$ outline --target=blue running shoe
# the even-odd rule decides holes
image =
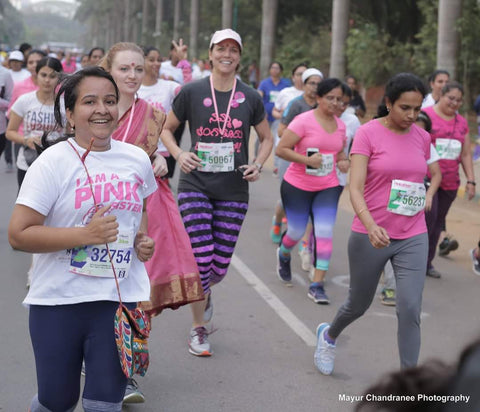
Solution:
[[[292,279],[290,263],[291,263],[291,258],[289,257],[285,257],[281,256],[280,249],[281,248],[277,248],[276,252],[277,264],[277,274],[280,280],[285,283],[291,283],[291,279]]]
[[[317,344],[316,350],[314,356],[314,361],[315,365],[322,374],[327,375],[332,374],[334,367],[335,352],[336,346],[329,343],[324,339],[324,333],[329,330],[330,326],[328,323],[321,323],[317,328],[316,334],[318,339]]]
[[[325,292],[323,282],[315,282],[310,284],[307,296],[315,302],[315,303],[320,304],[329,304],[330,302],[328,297]]]

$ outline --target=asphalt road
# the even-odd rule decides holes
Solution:
[[[385,373],[398,368],[395,308],[383,306],[377,298],[364,317],[347,328],[338,340],[335,370],[332,376],[322,376],[313,365],[316,326],[322,321],[330,321],[346,297],[348,285],[348,267],[346,259],[346,247],[352,215],[346,191],[342,196],[334,238],[334,250],[326,287],[332,303],[326,306],[315,305],[307,296],[308,275],[301,270],[298,254],[293,257],[294,285],[286,288],[275,276],[275,246],[271,243],[268,232],[274,205],[278,195],[279,182],[267,169],[259,182],[251,185],[250,207],[227,279],[213,289],[214,316],[213,327],[216,331],[209,337],[215,354],[210,358],[196,358],[187,352],[187,338],[191,320],[189,307],[166,311],[154,319],[150,343],[151,365],[146,377],[137,379],[146,397],[146,404],[124,406],[125,411],[165,412],[310,411],[353,411],[353,405],[339,398],[343,395],[359,395]],[[436,266],[444,275],[440,280],[427,278],[424,296],[420,362],[433,357],[454,363],[464,345],[480,334],[478,319],[480,277],[473,275],[466,251],[477,242],[480,232],[479,205],[459,199],[455,202],[448,222],[449,230],[454,232],[461,247],[447,258],[436,258]],[[28,331],[28,311],[21,304],[26,292],[26,273],[30,263],[30,255],[12,250],[7,241],[7,226],[17,190],[15,174],[5,174],[3,160],[0,168],[0,259],[3,263],[0,293],[0,306],[4,325],[0,336],[0,366],[4,374],[0,387],[0,412],[25,411],[36,390],[35,368]]]

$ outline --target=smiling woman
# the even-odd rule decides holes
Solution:
[[[32,400],[29,411],[33,412],[74,410],[80,395],[80,379],[83,359],[88,378],[85,382],[82,401],[84,410],[120,410],[128,380],[122,371],[115,341],[113,321],[119,300],[114,274],[123,271],[123,277],[118,281],[123,303],[130,309],[134,309],[137,301],[148,299],[150,287],[144,264],[153,254],[154,242],[147,234],[146,198],[156,190],[156,184],[148,156],[139,148],[111,140],[111,135],[116,126],[118,90],[111,76],[99,67],[91,67],[73,74],[62,83],[55,101],[56,121],[64,125],[63,100],[65,105],[67,122],[74,128],[74,137],[57,143],[43,152],[28,170],[18,196],[9,225],[9,241],[13,248],[37,254],[30,288],[24,303],[30,307],[29,326],[37,371],[38,393]],[[101,261],[98,256],[106,256],[109,251],[117,251],[115,261]],[[49,361],[62,352],[58,362]],[[121,188],[128,187],[132,188],[128,193]],[[114,190],[115,201],[110,200]]]
[[[203,290],[208,299],[192,304],[193,321],[189,341],[189,352],[196,356],[208,356],[212,354],[205,326],[213,315],[209,288],[225,278],[240,230],[248,208],[248,184],[259,179],[263,164],[269,155],[273,144],[273,139],[268,126],[261,98],[255,90],[235,78],[243,47],[240,35],[230,28],[214,32],[210,42],[209,55],[213,71],[209,77],[184,85],[174,100],[162,134],[162,141],[180,166],[181,174],[178,189],[178,199],[183,220],[188,232],[200,273]],[[183,151],[178,145],[173,134],[180,124],[187,121],[190,127],[191,145],[189,151]],[[248,149],[251,125],[255,128],[261,142],[257,158],[249,164]]]

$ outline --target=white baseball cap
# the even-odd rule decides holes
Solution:
[[[24,56],[22,52],[18,50],[14,50],[9,53],[9,60],[14,60],[23,62],[24,60]]]
[[[302,75],[302,82],[305,83],[308,79],[310,77],[314,75],[319,76],[323,79],[323,75],[321,71],[315,68],[309,68],[303,72]]]
[[[210,50],[213,46],[213,45],[217,44],[227,39],[231,39],[237,42],[240,48],[240,51],[242,51],[243,47],[241,38],[239,34],[233,30],[231,29],[224,29],[222,30],[216,31],[213,35],[210,42]]]

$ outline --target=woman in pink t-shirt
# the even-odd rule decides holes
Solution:
[[[332,324],[322,323],[317,328],[318,342],[314,360],[321,373],[328,375],[333,372],[335,352],[335,340],[348,325],[364,314],[373,300],[382,270],[389,259],[392,263],[397,284],[398,344],[402,369],[416,365],[420,347],[420,315],[428,247],[428,239],[424,211],[431,208],[433,197],[442,179],[437,161],[428,165],[432,178],[427,192],[424,183],[424,177],[427,173],[427,163],[430,157],[430,135],[415,124],[425,93],[425,87],[418,77],[409,73],[400,73],[393,77],[386,85],[385,104],[379,108],[378,118],[366,123],[357,130],[351,151],[350,195],[355,214],[348,249],[350,272],[350,285],[348,298],[339,310]]]
[[[432,262],[435,256],[436,247],[440,237],[441,232],[445,230],[445,219],[450,208],[457,195],[457,191],[460,185],[459,167],[461,163],[467,179],[465,190],[470,201],[475,195],[475,180],[472,156],[470,148],[469,130],[467,120],[457,112],[463,101],[463,88],[458,82],[450,82],[443,87],[439,101],[434,106],[424,109],[432,121],[431,139],[440,157],[439,163],[442,175],[442,179],[439,190],[433,200],[432,210],[426,216],[429,238],[429,251],[427,263],[427,276],[440,279],[441,275],[433,266]]]
[[[316,303],[330,303],[324,289],[324,280],[332,252],[332,239],[337,210],[338,200],[343,187],[339,185],[335,165],[339,165],[345,173],[350,165],[343,150],[346,140],[346,129],[344,123],[335,116],[336,106],[342,103],[343,91],[341,81],[334,78],[322,80],[317,86],[317,108],[296,116],[284,132],[276,150],[277,156],[292,162],[285,173],[281,188],[282,201],[288,222],[288,228],[280,243],[277,253],[277,274],[284,283],[291,283],[290,252],[303,236],[311,216],[315,240],[314,251],[314,276],[307,295]]]

